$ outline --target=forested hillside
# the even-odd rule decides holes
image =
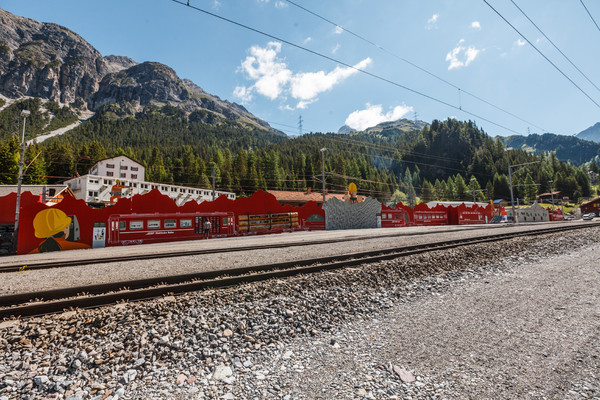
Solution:
[[[523,136],[516,135],[502,138],[507,147],[519,148],[537,154],[549,153],[553,151],[559,159],[577,165],[589,162],[593,160],[598,162],[600,155],[600,143],[596,143],[590,140],[586,140],[576,137],[547,133],[542,135],[534,134]]]
[[[383,200],[415,202],[418,196],[423,202],[435,199],[470,200],[474,195],[480,200],[510,197],[507,173],[509,164],[535,163],[512,171],[516,195],[520,199],[533,200],[538,193],[550,191],[550,180],[554,189],[566,192],[573,198],[591,196],[591,191],[586,165],[578,168],[559,161],[554,154],[536,156],[521,150],[506,151],[501,141],[491,138],[473,123],[453,120],[436,121],[419,131],[408,132],[392,127],[374,133],[369,131],[346,134],[309,134],[293,139],[265,130],[242,126],[200,110],[187,114],[179,108],[150,106],[134,116],[120,117],[108,107],[69,133],[28,148],[26,156],[26,165],[30,163],[25,182],[30,183],[58,182],[77,174],[85,174],[95,162],[106,157],[124,154],[147,165],[147,180],[209,188],[212,169],[215,165],[217,188],[247,195],[258,189],[319,190],[322,158],[324,158],[328,190],[340,192],[351,182],[356,182],[360,192]],[[1,183],[15,183],[18,166],[18,140],[14,137],[2,140],[0,153]]]

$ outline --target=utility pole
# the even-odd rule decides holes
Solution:
[[[216,192],[215,173],[215,165],[213,165],[212,170],[212,201],[214,201],[215,200]]]
[[[26,110],[21,110],[21,116],[23,116],[23,129],[22,133],[20,153],[19,170],[17,190],[16,206],[14,231],[13,236],[15,253],[17,251],[18,241],[19,220],[20,216],[20,210],[21,190],[23,175],[23,170],[25,151],[27,145],[24,139],[25,133],[25,126],[26,118],[30,115],[30,111]]]
[[[324,205],[326,201],[325,184],[325,169],[324,156],[324,152],[328,149],[324,148],[321,148],[320,151],[322,155],[322,189],[323,201],[323,205]]]
[[[299,137],[303,135],[303,124],[302,117],[300,114],[298,124]]]
[[[475,187],[474,183],[476,180],[475,176],[474,178],[473,176],[470,181],[471,185],[473,198],[473,202],[474,204],[476,203],[475,192]]]
[[[513,188],[512,181],[511,166],[509,161],[508,169],[509,175],[509,180],[511,199],[511,203],[513,215],[513,223],[516,224],[518,223],[518,219],[516,214],[514,202]]]
[[[551,184],[551,191],[552,205],[552,209],[554,212],[554,204],[553,187],[553,180],[551,180],[547,182]]]

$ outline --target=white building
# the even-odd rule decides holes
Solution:
[[[517,219],[519,223],[528,222],[549,222],[549,214],[548,210],[539,205],[536,201],[531,206],[524,208],[516,208]],[[507,215],[507,219],[512,222],[513,216],[512,207],[509,206],[505,208]]]
[[[180,206],[192,200],[197,202],[212,201],[212,190],[158,183],[144,181],[145,173],[145,167],[124,155],[99,161],[91,168],[89,174],[65,181],[77,199],[81,199],[88,203],[100,205],[110,204],[115,190],[120,191],[120,196],[130,198],[137,194],[144,194],[149,192],[153,189],[157,189],[163,194],[168,196]],[[229,192],[215,191],[215,199],[224,194],[229,199],[235,199],[235,193]]]
[[[89,175],[92,175],[105,177],[123,179],[127,179],[133,181],[145,181],[145,166],[126,156],[118,156],[116,157],[110,158],[98,161],[89,171]]]

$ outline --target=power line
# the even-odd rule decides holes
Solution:
[[[345,28],[338,24],[290,0],[285,0],[289,3],[322,20],[341,29],[346,32],[359,39],[400,60],[429,75],[454,88],[458,90],[459,96],[461,91],[466,94],[521,121],[531,125],[545,132],[548,132],[546,130],[494,104],[476,95],[465,90],[428,70],[404,58],[389,50],[354,32]]]
[[[453,109],[464,112],[464,113],[516,134],[521,134],[517,131],[478,115],[463,108],[462,109],[445,101],[403,85],[392,80],[367,71],[334,58],[307,48],[257,29],[203,9],[186,3],[180,0],[171,0],[171,1],[224,21],[278,41],[320,57],[344,66],[400,88],[410,92],[416,94]]]
[[[600,31],[600,28],[586,6],[585,5],[583,1],[584,0],[580,0],[581,3],[584,8],[598,30]]]
[[[512,3],[531,23],[554,47],[581,75],[600,92],[600,88],[589,79],[587,75],[582,72],[571,60],[570,58],[565,55],[547,35],[539,28],[521,8],[516,4],[514,0],[510,0]]]
[[[600,109],[600,105],[594,100],[570,78],[559,68],[547,57],[528,39],[513,25],[498,11],[486,0],[482,0],[486,4],[502,19],[514,30],[535,49],[543,58],[547,61],[578,89],[591,101]]]

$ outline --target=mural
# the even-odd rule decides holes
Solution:
[[[57,251],[90,248],[89,244],[81,243],[76,243],[79,238],[78,231],[77,218],[67,216],[64,211],[54,208],[50,208],[41,211],[37,213],[33,220],[34,236],[45,240],[37,247],[29,253],[37,253]]]

